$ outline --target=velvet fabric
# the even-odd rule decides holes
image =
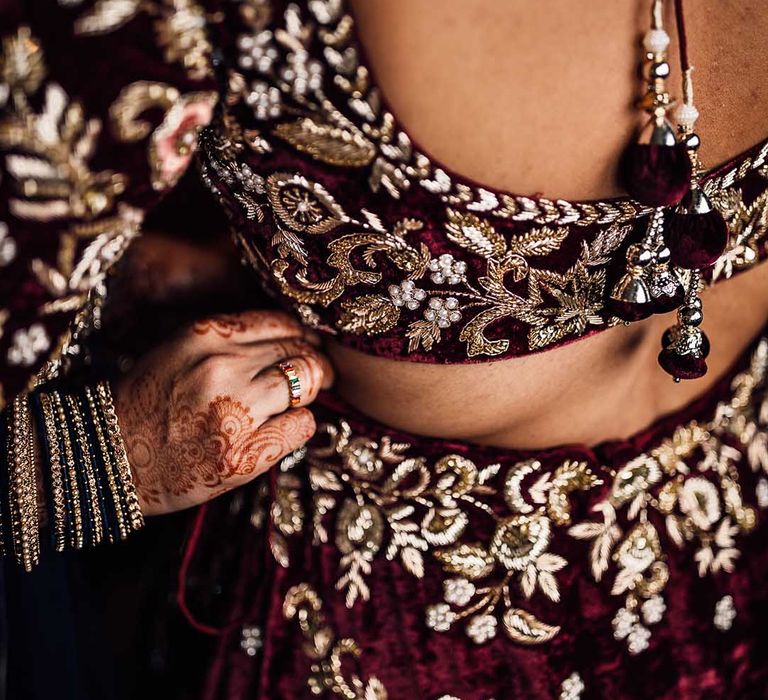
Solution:
[[[632,197],[651,207],[666,207],[678,204],[690,188],[691,172],[691,161],[683,144],[669,146],[650,144],[632,144],[627,150],[622,163],[622,174],[625,186]]]
[[[612,623],[622,598],[612,594],[612,573],[596,583],[591,571],[588,544],[560,532],[553,536],[549,551],[569,561],[558,574],[561,596],[558,603],[538,595],[527,599],[513,586],[511,603],[562,629],[550,642],[529,647],[501,635],[480,645],[469,639],[457,624],[447,632],[432,631],[425,623],[425,610],[443,595],[440,565],[427,553],[424,577],[413,576],[398,558],[374,557],[368,578],[370,601],[358,600],[349,608],[338,582],[344,564],[332,525],[327,543],[313,542],[318,530],[310,522],[301,533],[287,538],[290,566],[277,564],[268,544],[278,531],[269,516],[226,536],[239,543],[239,554],[228,564],[238,570],[221,595],[232,607],[215,615],[194,603],[205,593],[205,572],[217,559],[216,552],[190,550],[189,575],[197,583],[185,591],[193,620],[221,640],[202,695],[207,700],[311,698],[308,681],[322,661],[295,620],[287,620],[283,610],[286,593],[293,586],[308,583],[321,599],[323,618],[337,639],[349,638],[359,646],[359,658],[344,657],[342,675],[356,674],[365,682],[375,676],[386,689],[388,700],[459,698],[463,700],[551,699],[758,700],[768,697],[768,602],[765,510],[760,511],[757,528],[737,540],[741,551],[732,573],[698,574],[694,545],[673,546],[659,513],[648,515],[659,533],[670,578],[663,595],[667,609],[661,621],[653,625],[648,648],[634,656],[613,633]],[[607,442],[594,448],[572,445],[544,451],[524,452],[416,437],[376,424],[327,394],[313,410],[320,424],[346,422],[354,436],[376,444],[409,444],[407,455],[422,458],[430,466],[449,453],[470,459],[479,469],[499,462],[502,472],[523,460],[539,460],[550,477],[566,459],[585,463],[604,481],[589,493],[570,493],[572,524],[595,520],[595,507],[610,493],[616,471],[639,455],[648,454],[693,421],[705,426],[731,397],[733,377],[747,365],[746,355],[708,394],[628,440]],[[726,439],[745,502],[753,502],[758,475],[748,464],[739,437]],[[318,485],[310,486],[312,468],[302,461],[292,472],[306,517],[317,508]],[[712,623],[717,601],[731,595],[737,613],[731,629],[720,630]],[[494,530],[471,522],[461,541],[489,542]],[[258,627],[263,644],[253,656],[245,652],[243,630]],[[567,695],[562,682],[576,672],[585,686],[582,694]],[[201,514],[201,529],[216,530],[218,521],[214,510]],[[509,510],[501,493],[486,502],[499,515]],[[278,476],[271,476],[266,508],[275,508]],[[629,523],[620,512],[619,526],[629,528]],[[753,395],[756,410],[764,395]],[[329,461],[347,459],[335,454]]]
[[[671,217],[667,234],[665,238],[671,253],[671,260],[677,265],[686,269],[703,269],[713,265],[726,249],[728,240],[728,227],[721,214],[717,210],[702,214],[678,212]]]
[[[192,635],[217,639],[216,655],[183,656],[189,647],[166,643],[163,657],[172,657],[164,700],[184,685],[206,700],[287,699],[312,697],[307,682],[327,660],[283,609],[287,591],[306,583],[320,596],[325,623],[337,639],[352,639],[360,653],[355,669],[350,653],[343,656],[343,676],[359,675],[363,686],[376,676],[391,699],[575,699],[563,684],[576,672],[584,684],[583,698],[652,698],[690,700],[759,700],[766,697],[768,651],[765,528],[762,518],[754,531],[739,540],[740,554],[734,572],[699,578],[692,548],[664,547],[670,574],[664,619],[654,626],[648,649],[633,657],[612,633],[612,621],[622,601],[611,595],[612,577],[595,582],[589,564],[589,546],[559,530],[549,549],[569,564],[557,573],[560,602],[536,594],[528,601],[515,587],[513,603],[562,630],[546,644],[524,647],[501,634],[481,645],[469,639],[459,626],[442,633],[426,626],[425,609],[441,600],[444,573],[432,555],[426,556],[422,578],[406,571],[402,559],[376,554],[367,577],[371,600],[345,606],[345,594],[337,588],[341,558],[330,514],[328,542],[313,543],[313,489],[305,460],[289,472],[305,522],[302,530],[287,536],[273,523],[284,476],[279,468],[251,488],[199,511],[177,592]],[[0,186],[0,211],[17,249],[0,276],[4,329],[0,341],[0,379],[6,401],[20,392],[55,351],[81,309],[69,300],[49,310],[72,290],[48,290],[35,275],[33,261],[42,261],[56,271],[68,230],[85,223],[93,233],[129,207],[151,220],[164,193],[152,184],[150,144],[165,118],[165,108],[135,106],[145,135],[119,139],[110,112],[127,87],[155,83],[182,99],[202,90],[226,92],[235,69],[247,85],[274,78],[294,41],[278,46],[282,62],[268,76],[240,66],[238,37],[283,38],[296,21],[285,23],[284,13],[298,9],[310,30],[319,24],[310,14],[325,3],[270,2],[264,27],[249,26],[261,4],[201,2],[221,76],[192,76],[164,43],[158,21],[177,10],[167,3],[138,6],[103,32],[80,33],[74,27],[87,13],[106,11],[106,5],[27,0],[0,7],[4,36],[28,26],[40,45],[46,72],[30,99],[39,112],[49,88],[58,85],[92,123],[94,139],[86,164],[97,175],[112,172],[125,176],[125,192],[95,221],[73,212],[58,219],[34,219],[8,204],[24,192],[3,159]],[[435,162],[431,190],[421,186],[418,167],[401,163],[409,181],[393,194],[383,185],[371,186],[394,152],[409,156],[424,151],[406,137],[383,145],[361,166],[332,165],[278,139],[273,130],[293,119],[302,100],[294,100],[280,117],[259,120],[240,104],[233,126],[255,139],[253,129],[269,141],[269,150],[240,152],[238,163],[264,179],[277,172],[294,173],[321,186],[349,216],[333,232],[303,233],[308,281],[320,287],[327,283],[330,248],[343,235],[359,234],[363,218],[372,231],[377,221],[390,235],[402,221],[419,220],[422,228],[406,231],[409,242],[432,258],[449,255],[466,260],[468,276],[477,281],[488,273],[486,258],[468,255],[449,235],[449,208],[490,223],[500,240],[521,244],[534,229],[566,229],[558,244],[526,258],[549,281],[578,267],[581,256],[614,224],[629,230],[604,263],[605,285],[592,298],[596,323],[560,335],[547,349],[605,330],[612,313],[604,307],[610,288],[623,275],[625,247],[642,237],[648,220],[628,198],[570,203],[492,191]],[[602,486],[569,495],[574,525],[595,517],[590,509],[606,495],[614,468],[674,436],[676,426],[695,418],[709,421],[718,401],[729,395],[730,375],[704,398],[631,439],[593,448],[566,446],[532,454],[410,436],[372,422],[326,394],[314,410],[320,423],[349,426],[357,437],[378,445],[408,443],[407,454],[433,467],[449,452],[484,467],[499,463],[502,473],[522,460],[538,459],[546,476],[567,460],[581,461],[603,477]],[[367,334],[336,329],[347,304],[362,294],[387,296],[389,286],[403,282],[403,268],[383,261],[375,250],[377,281],[349,284],[334,301],[313,306],[315,326],[351,348],[390,359],[435,363],[481,362],[523,355],[545,348],[529,343],[530,323],[508,316],[488,324],[487,339],[509,343],[494,357],[471,355],[457,323],[444,330],[438,346],[411,349],[402,324]],[[300,305],[278,288],[271,263],[276,257],[278,226],[264,191],[253,190],[259,209],[243,206],[232,174],[214,152],[200,158],[247,256],[270,293],[291,313]],[[764,208],[766,180],[757,161],[766,146],[762,143],[710,175],[710,180],[739,167],[725,194],[739,197],[732,209],[741,231],[734,254],[722,263],[719,280],[766,258]],[[16,338],[35,324],[45,328],[51,347],[20,364],[7,361]],[[745,499],[753,496],[759,474],[748,464],[738,437],[729,438]],[[713,628],[713,608],[724,595],[732,595],[738,617],[729,631]],[[518,268],[503,275],[510,298],[530,298],[529,281]],[[334,52],[308,30],[307,56],[320,62]],[[343,81],[327,74],[323,86],[332,103],[344,104]],[[487,523],[469,523],[466,536],[486,545],[494,533]],[[187,236],[190,210],[183,204],[164,213]],[[558,291],[544,290],[544,319],[558,318]],[[487,503],[493,512],[508,512],[500,490]],[[207,675],[203,687],[184,682],[203,667]],[[78,261],[93,239],[85,237],[76,243]],[[448,199],[440,172],[457,186]],[[327,458],[344,474],[340,452]],[[504,201],[522,209],[499,214]],[[146,576],[164,594],[165,580]],[[353,52],[365,55],[352,30]],[[358,267],[366,262],[358,250],[351,261]],[[326,686],[326,695],[340,695],[334,687]],[[544,223],[531,223],[533,209]],[[360,120],[345,106],[346,119]],[[365,698],[381,698],[374,687]],[[296,265],[287,276],[296,282]]]
[[[230,215],[232,229],[246,256],[280,305],[349,348],[380,357],[415,362],[449,364],[493,361],[551,349],[603,331],[615,323],[611,292],[627,270],[626,251],[646,235],[652,206],[676,205],[690,187],[690,162],[685,148],[635,145],[629,158],[637,202],[629,197],[577,202],[504,192],[459,174],[434,159],[401,126],[376,83],[347,7],[339,2],[333,12],[312,14],[317,6],[277,2],[255,55],[272,51],[267,70],[230,39],[247,30],[234,15],[218,29],[217,42],[221,47],[221,100],[219,112],[201,138],[200,160],[206,182]],[[715,179],[749,159],[765,160],[765,144],[759,144],[728,164],[702,176],[702,188],[722,190],[717,200],[739,232],[751,226],[740,218],[766,191],[766,179],[759,168],[742,167],[723,184]],[[442,326],[429,326],[429,304],[453,297],[457,315]],[[311,57],[319,95],[305,93],[306,75],[299,80],[293,66]],[[465,266],[452,282],[438,272],[441,258]],[[424,295],[409,306],[397,298],[405,282]],[[349,94],[349,76],[360,73],[364,92]],[[762,238],[748,254],[756,262],[767,255]],[[250,87],[239,92],[231,87],[234,73]],[[339,36],[331,51],[325,43],[331,34]],[[725,276],[708,271],[706,281]],[[311,209],[298,211],[298,198]],[[728,276],[747,266],[737,263]]]

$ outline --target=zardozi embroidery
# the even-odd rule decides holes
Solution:
[[[577,203],[503,195],[454,181],[416,150],[385,108],[354,43],[351,16],[343,12],[342,2],[311,2],[307,12],[290,3],[281,19],[262,12],[244,23],[221,114],[203,135],[202,176],[226,206],[238,205],[249,221],[270,222],[273,235],[257,242],[252,231],[238,223],[235,232],[248,258],[271,286],[293,301],[297,312],[307,324],[344,335],[373,336],[401,334],[407,354],[444,351],[448,336],[451,344],[463,343],[465,358],[503,357],[525,334],[524,351],[538,351],[619,322],[605,306],[627,243],[651,211],[629,200]],[[728,219],[732,244],[712,269],[712,282],[758,262],[765,246],[768,203],[765,194],[746,205],[737,183],[753,170],[766,175],[767,146],[728,172],[705,182],[705,191]],[[411,215],[397,216],[397,204],[383,213],[366,209],[351,212],[342,203],[343,194],[297,170],[269,169],[269,153],[291,149],[331,168],[365,170],[372,192],[386,192],[397,201],[415,186],[439,200],[440,217],[427,222]],[[427,228],[436,229],[453,250],[431,250],[422,234]],[[247,159],[264,155],[264,171],[256,172]],[[229,190],[224,194],[214,180],[220,180]]]
[[[570,563],[556,551],[558,541],[569,536],[590,545],[584,552],[596,581],[609,580],[611,594],[621,600],[612,624],[615,638],[626,642],[630,654],[640,653],[648,646],[653,626],[662,622],[665,612],[664,591],[670,577],[664,554],[672,546],[692,551],[692,562],[700,576],[733,571],[740,553],[737,537],[754,530],[768,471],[768,445],[764,386],[768,355],[768,340],[759,342],[749,368],[734,378],[731,398],[719,404],[710,422],[681,424],[669,438],[615,470],[592,467],[583,461],[565,460],[558,467],[545,469],[538,460],[528,460],[503,468],[499,463],[482,465],[454,453],[434,460],[418,455],[410,445],[384,437],[378,441],[355,434],[345,421],[321,426],[324,440],[286,459],[281,466],[272,514],[276,527],[278,560],[287,567],[290,538],[310,531],[317,545],[332,543],[338,551],[340,573],[336,585],[350,608],[370,597],[368,580],[380,559],[393,561],[418,578],[431,566],[442,572],[443,596],[425,609],[425,623],[438,633],[460,625],[471,640],[481,645],[502,633],[513,642],[530,646],[547,642],[557,635],[561,627],[530,612],[525,601],[536,597],[556,605],[560,598],[558,575]],[[598,518],[573,522],[572,498],[605,484],[607,494],[592,507]],[[744,499],[738,468],[744,465],[760,474],[754,498]],[[298,468],[306,469],[312,492],[311,508],[300,499]],[[728,610],[723,602],[716,617],[722,629]],[[488,532],[487,538],[468,537],[467,532]]]

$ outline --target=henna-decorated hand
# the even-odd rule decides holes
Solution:
[[[304,444],[316,430],[312,414],[304,407],[315,399],[319,390],[331,386],[333,370],[298,323],[283,313],[260,311],[224,316],[198,322],[178,337],[141,358],[116,387],[116,410],[145,516],[176,511],[202,503],[243,484],[267,470],[287,454]],[[290,408],[288,382],[276,363],[288,359],[300,377],[302,392],[301,407]]]

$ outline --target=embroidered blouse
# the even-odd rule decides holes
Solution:
[[[201,135],[203,177],[230,214],[233,229],[246,255],[275,295],[309,324],[334,335],[341,343],[374,355],[424,362],[454,363],[498,359],[549,349],[618,324],[606,303],[613,286],[624,271],[626,247],[640,239],[649,224],[651,210],[628,198],[575,202],[499,192],[472,182],[422,154],[389,110],[366,65],[351,16],[341,1],[272,4],[272,14],[239,25],[233,48],[221,55],[224,97],[213,123]],[[727,218],[731,233],[730,247],[707,274],[711,284],[765,257],[768,174],[766,141],[705,178],[704,189]]]
[[[398,125],[366,67],[351,16],[340,0],[249,0],[237,3],[189,0],[87,0],[80,2],[29,1],[4,4],[0,17],[3,39],[0,135],[0,406],[35,379],[49,377],[85,348],[88,329],[97,324],[108,270],[140,231],[144,217],[178,183],[198,145],[194,134],[216,114],[199,138],[201,177],[228,212],[236,239],[268,291],[310,325],[363,352],[404,360],[450,363],[499,359],[547,349],[595,333],[618,322],[605,306],[611,287],[623,271],[625,248],[644,234],[650,211],[627,198],[578,202],[514,195],[478,185],[425,156]],[[767,141],[705,177],[705,190],[726,217],[732,234],[729,248],[708,273],[709,283],[727,278],[765,257],[768,222]]]

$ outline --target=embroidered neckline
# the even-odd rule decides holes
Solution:
[[[649,211],[626,198],[593,202],[535,199],[472,188],[463,181],[456,182],[415,148],[384,105],[354,42],[353,20],[337,0],[318,0],[304,4],[286,3],[280,17],[261,16],[240,28],[219,115],[200,137],[203,179],[231,214],[244,255],[307,324],[338,336],[344,343],[364,352],[422,362],[484,361],[545,350],[619,323],[605,303],[623,263],[624,253]],[[704,185],[705,192],[729,223],[733,244],[715,265],[708,279],[726,278],[764,258],[768,223],[768,191],[762,181],[768,174],[768,141],[738,164],[715,172]]]
[[[584,225],[622,221],[647,215],[652,209],[637,202],[627,195],[597,198],[570,199],[533,194],[525,195],[480,181],[464,174],[442,162],[419,144],[403,126],[374,76],[365,47],[359,34],[356,18],[347,0],[322,0],[318,3],[310,3],[310,8],[319,22],[327,20],[329,34],[346,36],[346,44],[337,50],[342,54],[350,49],[355,52],[358,70],[365,76],[368,98],[389,121],[396,140],[402,140],[413,152],[415,161],[422,163],[430,172],[428,176],[419,179],[419,184],[430,192],[440,194],[446,203],[455,206],[462,205],[472,211],[489,213],[503,218],[545,224],[550,223],[565,224],[584,220]],[[743,177],[751,170],[761,167],[768,158],[768,137],[750,148],[703,174],[702,180],[708,191],[719,190],[728,187]],[[338,75],[340,63],[330,59],[328,52],[323,52],[326,66]],[[312,6],[326,5],[336,8],[336,13],[314,10]],[[602,212],[600,220],[595,219],[595,213]]]

